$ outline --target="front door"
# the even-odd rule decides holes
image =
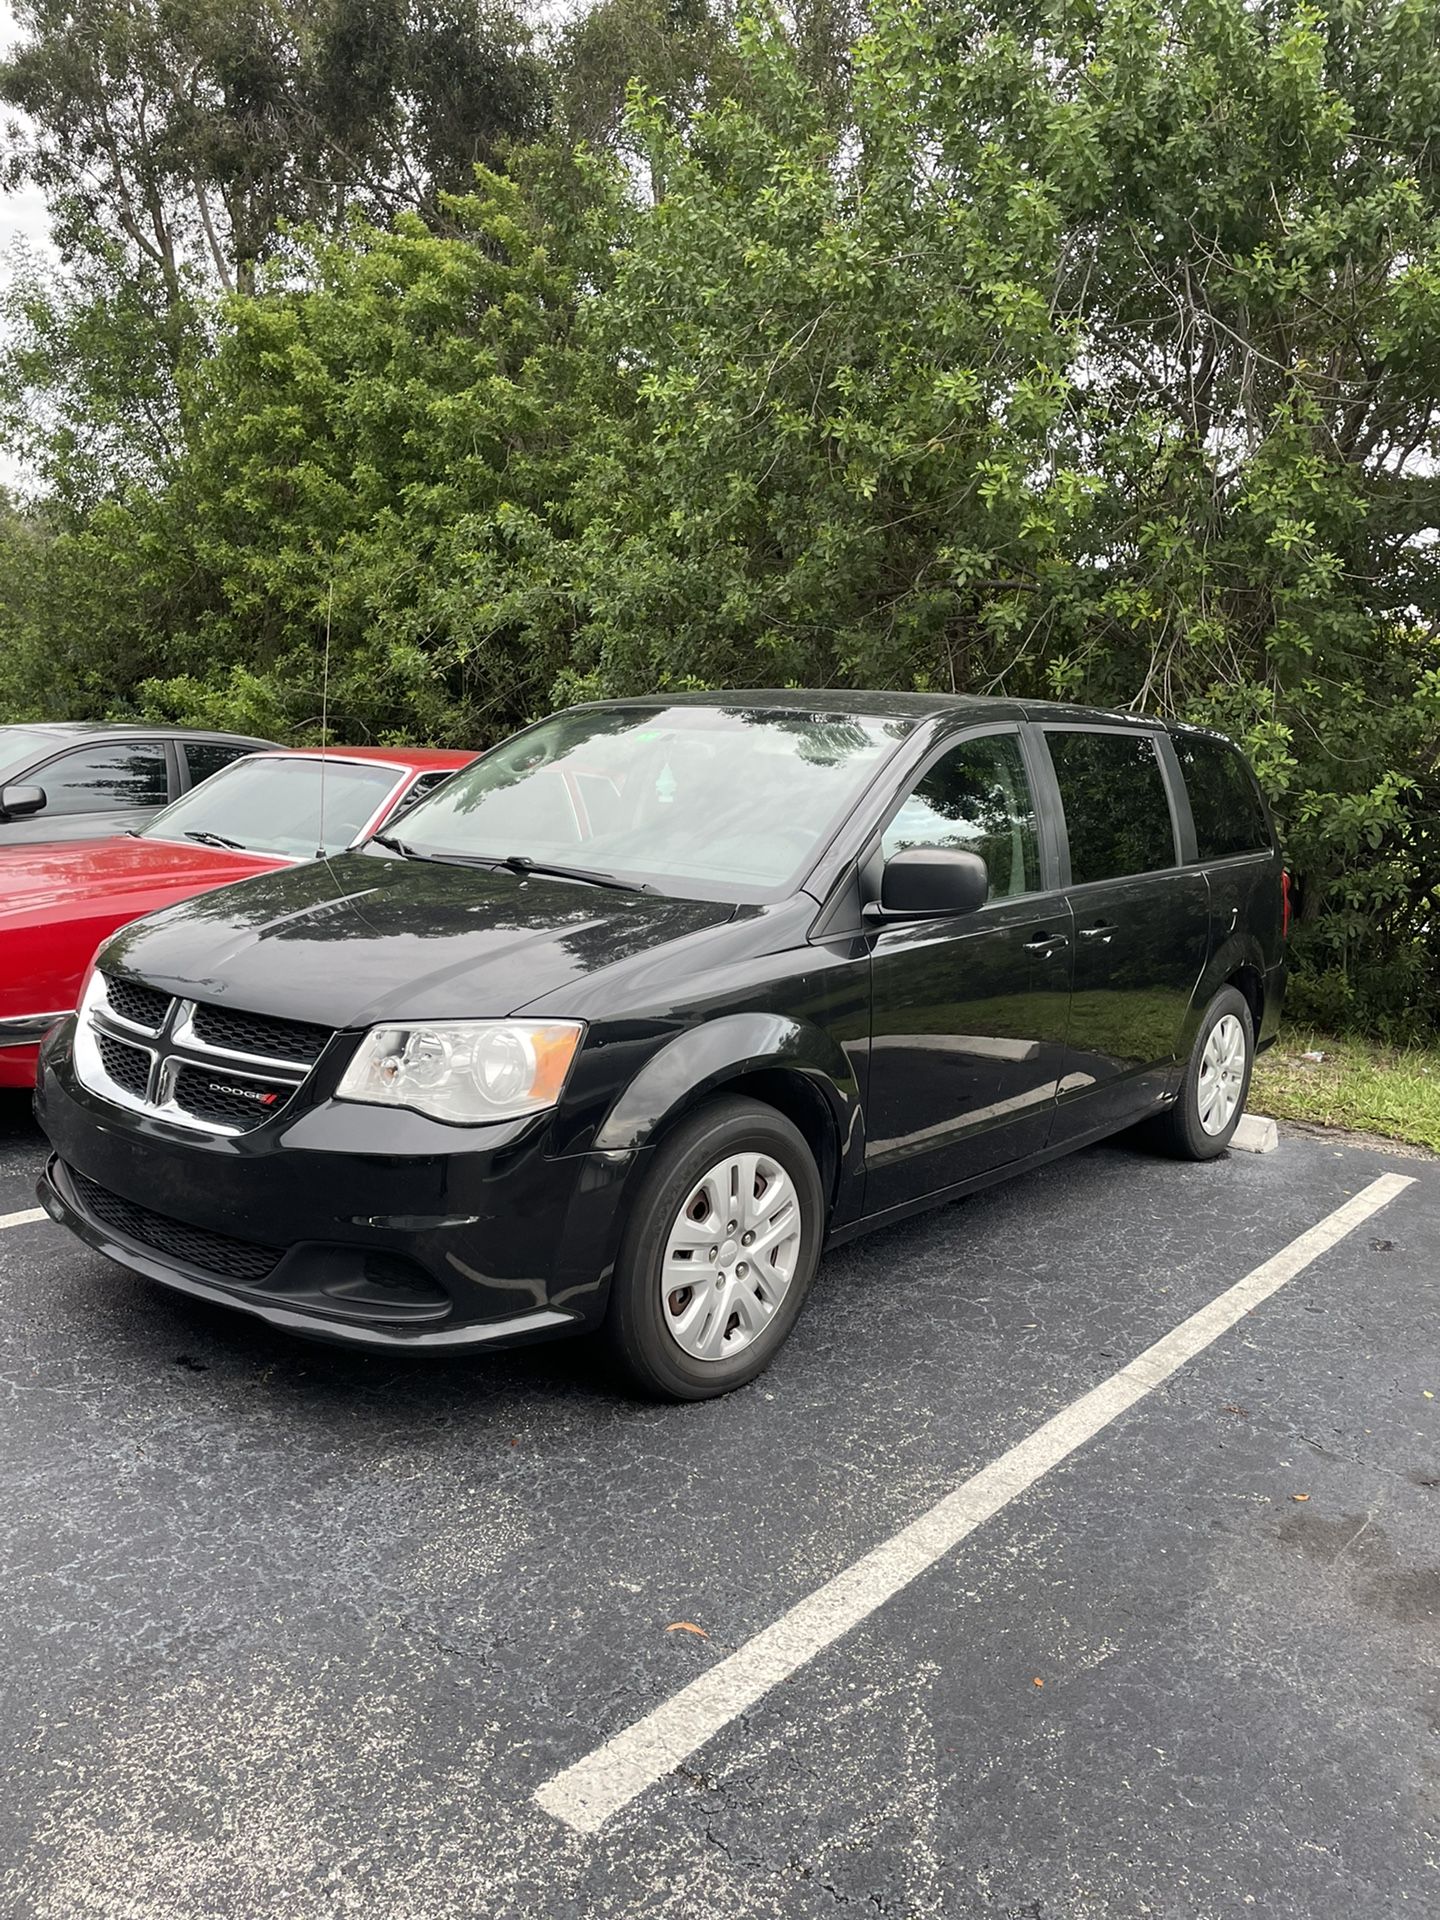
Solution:
[[[1044,1147],[1048,1138],[1065,1049],[1073,947],[1070,909],[1062,893],[1043,889],[1035,809],[1018,732],[1006,728],[968,737],[933,761],[884,829],[882,858],[912,846],[938,846],[976,852],[988,863],[991,897],[981,909],[965,916],[883,923],[872,937],[872,1020],[868,1089],[865,1211],[869,1214],[916,1200]]]
[[[23,784],[40,786],[46,793],[46,806],[34,814],[0,825],[0,846],[35,842],[116,835],[144,825],[169,799],[168,759],[163,741],[137,739],[69,750],[23,775]]]

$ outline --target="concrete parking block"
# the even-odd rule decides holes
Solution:
[[[1257,1115],[1246,1114],[1241,1119],[1230,1144],[1232,1149],[1253,1153],[1270,1153],[1279,1145],[1277,1124],[1273,1119]]]

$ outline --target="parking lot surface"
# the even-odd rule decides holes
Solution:
[[[699,1408],[641,1405],[605,1383],[582,1345],[414,1366],[303,1345],[125,1275],[42,1219],[0,1229],[4,1437],[0,1481],[0,1913],[38,1920],[85,1917],[560,1916],[984,1915],[1029,1920],[1133,1916],[1358,1916],[1440,1912],[1440,1165],[1324,1139],[1286,1137],[1275,1154],[1180,1166],[1123,1142],[1081,1155],[831,1255],[791,1344],[752,1389]],[[546,1812],[536,1791],[672,1696],[1388,1172],[1413,1181],[1247,1315],[589,1834]],[[0,1220],[29,1210],[44,1147],[19,1099],[0,1107]]]

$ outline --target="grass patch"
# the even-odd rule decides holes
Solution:
[[[1252,1111],[1282,1119],[1348,1128],[1393,1138],[1440,1152],[1440,1047],[1396,1049],[1353,1038],[1339,1039],[1298,1029],[1285,1029],[1274,1046],[1257,1060],[1248,1105]],[[1306,1051],[1323,1053],[1319,1063],[1302,1058]]]

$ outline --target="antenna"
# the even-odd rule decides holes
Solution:
[[[316,858],[327,858],[324,832],[326,768],[328,753],[328,686],[333,598],[333,574],[328,589],[322,673],[321,755],[320,770],[319,808]]]

